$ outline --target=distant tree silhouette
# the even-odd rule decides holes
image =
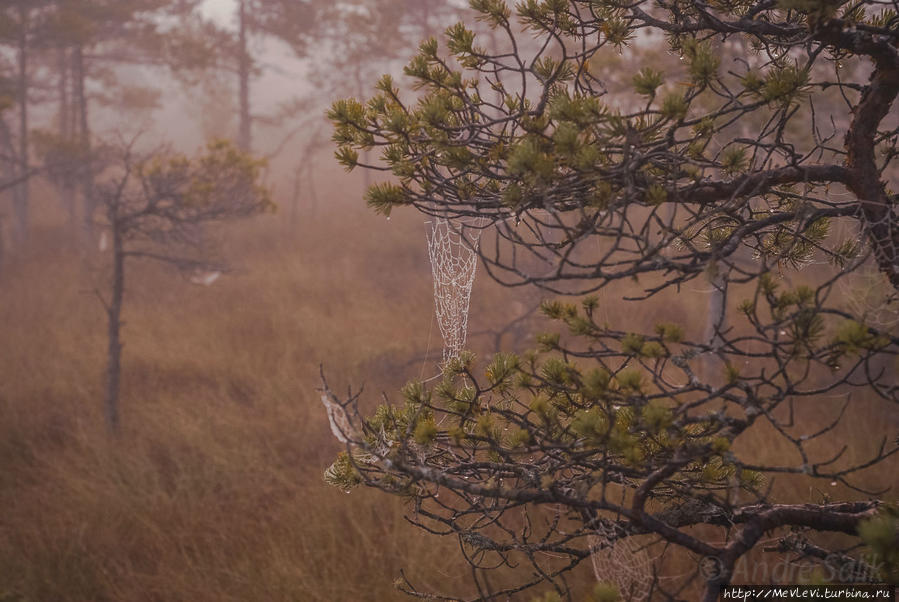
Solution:
[[[119,399],[121,364],[121,317],[125,298],[127,267],[132,260],[145,259],[169,265],[198,283],[209,284],[226,268],[209,244],[209,225],[247,217],[273,208],[268,192],[259,182],[262,163],[225,142],[214,142],[209,144],[204,154],[194,158],[167,152],[158,152],[143,156],[133,153],[132,145],[105,151],[112,154],[106,176],[97,187],[97,198],[103,209],[101,249],[111,251],[112,270],[108,292],[98,294],[107,314],[108,345],[104,413],[109,429],[116,432],[119,427]]]

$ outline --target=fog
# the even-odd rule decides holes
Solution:
[[[393,581],[471,597],[482,595],[467,559],[479,539],[424,536],[411,495],[393,496],[361,486],[350,493],[324,483],[323,475],[346,447],[335,436],[334,406],[322,407],[323,383],[367,412],[387,401],[403,408],[410,380],[459,389],[457,403],[477,387],[464,369],[443,379],[447,358],[469,349],[479,370],[499,351],[517,352],[536,374],[515,383],[535,396],[517,407],[523,432],[550,424],[546,398],[578,418],[553,431],[567,437],[593,419],[579,381],[555,397],[541,394],[554,375],[538,367],[536,348],[578,366],[594,359],[614,366],[605,373],[613,414],[632,401],[635,409],[619,422],[642,427],[653,406],[640,396],[640,376],[614,381],[635,366],[657,377],[653,403],[681,408],[732,400],[783,377],[783,403],[806,393],[790,381],[801,345],[783,342],[798,329],[777,321],[785,307],[811,321],[809,302],[832,303],[825,346],[797,381],[823,393],[796,414],[851,445],[850,461],[865,463],[899,421],[866,386],[896,376],[896,296],[870,256],[858,261],[859,274],[835,285],[828,275],[864,238],[843,181],[816,197],[778,171],[758,179],[781,204],[684,209],[674,200],[680,185],[698,197],[744,186],[733,184],[754,161],[771,170],[788,170],[788,160],[845,159],[841,145],[852,117],[842,96],[863,86],[827,83],[794,106],[762,99],[768,88],[741,88],[759,68],[803,74],[786,52],[756,65],[741,45],[720,51],[732,88],[697,85],[685,51],[659,32],[636,31],[632,47],[610,43],[584,62],[603,127],[614,140],[606,157],[594,148],[559,159],[537,144],[510,152],[504,136],[522,136],[550,96],[541,65],[483,71],[485,107],[453,134],[452,150],[482,143],[477,130],[493,116],[516,112],[478,168],[504,162],[492,189],[477,176],[472,186],[496,195],[477,259],[473,234],[451,249],[470,270],[462,315],[464,343],[441,334],[440,314],[455,312],[435,300],[435,231],[450,209],[378,205],[370,185],[393,181],[380,146],[365,148],[364,123],[345,147],[378,169],[346,169],[335,156],[340,129],[326,115],[337,100],[372,98],[381,74],[392,74],[404,100],[423,94],[402,70],[425,40],[464,18],[488,51],[511,64],[504,29],[476,19],[461,3],[420,0],[44,0],[0,3],[0,494],[0,601],[378,601],[402,599]],[[792,462],[750,500],[767,505],[771,491],[799,504],[850,498],[894,483],[887,465],[862,473],[859,488],[810,480],[804,435],[793,437],[772,421],[742,440],[740,451]],[[507,532],[527,540],[542,529],[564,530],[581,520],[574,542],[586,547],[578,561],[594,557],[595,517],[555,503],[534,523],[517,515]],[[684,418],[688,439],[723,463],[731,441],[693,433],[746,414],[721,403],[709,416]],[[576,304],[540,306],[551,294],[530,282],[575,267]],[[855,386],[852,420],[825,427],[825,412],[842,415],[848,389],[818,383],[871,362]],[[521,55],[542,56],[551,71],[563,52],[522,29],[509,28]],[[695,500],[721,496],[728,511],[751,499],[733,470]],[[578,458],[589,432],[562,452],[554,444],[486,456],[485,465],[539,453]],[[625,490],[647,467],[633,444],[625,467],[601,486]],[[803,203],[819,203],[843,246],[815,236]],[[627,180],[628,208],[603,198],[599,168]],[[665,569],[694,596],[694,553],[680,553]],[[446,187],[471,231],[487,224],[454,182]],[[598,579],[587,560],[570,573],[570,586],[586,601]],[[534,576],[533,568],[502,559],[504,572],[487,589]],[[490,249],[505,252],[519,241],[508,272],[484,264]],[[768,257],[790,236],[801,237],[807,256]],[[718,122],[687,112],[707,109],[704,94],[725,97]],[[560,338],[594,335],[581,355],[557,348]],[[503,476],[472,495],[444,495],[436,504],[476,499],[503,486]],[[872,70],[847,60],[839,76],[865,83]],[[537,181],[527,203],[511,195],[516,179]],[[562,147],[548,121],[527,135]],[[575,191],[557,203],[543,173]],[[715,245],[747,231],[725,262]],[[665,474],[707,473],[705,457]],[[588,34],[606,45],[617,16]],[[579,116],[568,124],[573,146],[587,136]],[[646,448],[667,449],[669,432],[660,427]],[[453,154],[445,149],[414,157],[437,164]],[[764,326],[748,320],[764,301],[770,305]],[[484,409],[483,416],[510,414],[509,404]],[[896,397],[897,386],[880,384],[880,398]],[[676,483],[656,504],[684,495]],[[828,132],[807,134],[814,114]],[[649,531],[619,527],[613,534],[642,536]],[[603,271],[596,258],[626,259]],[[729,289],[720,284],[719,267],[734,277]],[[840,458],[839,444],[813,450]],[[444,163],[427,184],[443,185]],[[753,151],[729,155],[736,140]],[[896,183],[896,170],[883,168],[883,179]]]
[[[448,583],[465,574],[464,563],[444,561],[454,546],[424,542],[404,520],[402,504],[360,492],[356,511],[347,496],[321,479],[341,445],[332,437],[318,391],[320,363],[335,385],[367,388],[372,403],[413,376],[436,374],[443,346],[436,323],[423,217],[410,210],[386,220],[365,207],[363,177],[336,165],[325,112],[332,101],[350,94],[369,94],[382,71],[397,72],[415,49],[422,32],[406,24],[388,54],[345,65],[333,51],[355,27],[330,13],[314,24],[289,27],[260,13],[246,14],[246,66],[242,71],[237,3],[209,0],[191,10],[190,3],[156,2],[159,10],[108,12],[51,2],[29,11],[25,105],[16,94],[17,36],[4,37],[0,53],[3,141],[0,204],[0,432],[0,532],[0,597],[21,592],[30,600],[279,600],[386,600],[394,597],[393,579],[404,568],[422,573],[439,565]],[[257,183],[269,191],[268,201],[254,193],[221,210],[235,219],[204,221],[201,215],[182,216],[193,223],[147,237],[141,227],[124,233],[127,252],[163,254],[163,261],[129,258],[118,274],[110,213],[144,207],[138,180],[130,180],[131,197],[112,198],[107,195],[132,163],[181,155],[196,169],[214,139],[240,146],[241,120],[250,118],[250,156],[266,160]],[[503,302],[502,289],[481,278],[472,298],[471,344],[486,351],[497,341],[525,346],[526,321],[499,335],[491,321],[510,313],[526,318],[533,300]],[[110,381],[109,311],[118,318],[119,373]],[[17,184],[23,135],[31,174],[26,189]],[[452,11],[436,11],[429,26],[439,30],[454,19]],[[274,12],[300,3],[251,2]],[[2,8],[13,28],[24,27],[12,9]],[[166,171],[167,185],[180,186],[176,173]],[[248,106],[241,107],[242,77]],[[237,179],[243,166],[228,164]]]

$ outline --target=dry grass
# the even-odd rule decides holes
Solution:
[[[400,597],[392,585],[401,567],[440,588],[459,581],[465,569],[454,558],[454,543],[427,539],[404,521],[402,501],[362,490],[349,496],[324,484],[320,475],[337,451],[315,391],[320,360],[335,382],[366,384],[376,392],[397,387],[407,374],[396,368],[421,349],[430,314],[428,279],[410,285],[407,264],[418,261],[420,275],[428,275],[420,239],[405,236],[421,224],[397,224],[386,234],[364,235],[374,218],[359,212],[360,224],[318,223],[301,226],[288,237],[276,220],[251,225],[232,237],[235,274],[206,289],[189,284],[170,272],[137,263],[131,266],[124,318],[123,434],[113,439],[104,432],[100,407],[105,337],[102,309],[91,290],[103,273],[88,270],[71,245],[58,243],[62,228],[52,223],[36,231],[30,248],[7,265],[0,288],[0,317],[4,338],[0,372],[0,590],[33,602],[64,601],[390,600]]]
[[[367,490],[347,495],[324,484],[320,475],[337,450],[315,392],[321,361],[337,388],[364,383],[370,399],[434,368],[423,353],[439,354],[440,337],[432,321],[431,288],[421,220],[409,211],[386,224],[354,203],[350,210],[288,228],[284,218],[269,218],[236,231],[229,251],[237,270],[210,288],[197,287],[162,269],[136,264],[130,267],[124,319],[123,432],[118,439],[105,434],[100,408],[105,336],[102,308],[90,290],[103,276],[59,238],[63,230],[47,211],[29,249],[10,261],[0,279],[0,320],[3,336],[0,372],[0,594],[23,601],[353,601],[402,599],[392,585],[402,567],[421,587],[464,592],[468,574],[453,540],[429,537],[404,522],[402,501]],[[486,331],[494,321],[515,317],[529,306],[481,276],[473,298],[472,332]],[[703,295],[686,292],[681,305],[641,316],[648,326],[661,319],[702,320],[683,308]],[[870,438],[862,417],[847,424],[845,433],[855,443]],[[791,497],[810,501],[815,492],[798,483],[783,489]],[[476,347],[490,348],[494,337],[488,334],[473,338]],[[616,304],[602,301],[607,320],[616,321]],[[588,584],[591,574],[586,566],[579,576]],[[761,450],[768,444],[763,434],[757,441]]]

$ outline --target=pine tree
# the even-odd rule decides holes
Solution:
[[[120,426],[119,400],[122,350],[121,333],[127,266],[135,260],[151,261],[171,266],[199,283],[210,283],[227,268],[211,249],[209,226],[250,216],[273,209],[268,190],[259,183],[263,162],[253,158],[224,141],[208,143],[205,154],[191,158],[179,154],[159,152],[142,156],[134,151],[134,144],[116,150],[115,172],[97,186],[97,199],[103,210],[103,245],[111,251],[111,275],[108,295],[98,294],[107,313],[108,344],[104,404],[104,413],[109,429],[117,433]]]
[[[325,404],[344,417],[347,450],[327,472],[328,480],[344,488],[362,483],[413,500],[413,520],[433,532],[455,535],[478,571],[525,562],[531,569],[522,581],[496,591],[474,573],[480,599],[491,599],[541,585],[570,597],[569,570],[635,539],[663,555],[676,548],[704,560],[691,579],[703,580],[703,600],[711,602],[763,537],[779,538],[774,549],[813,564],[840,557],[830,532],[854,536],[883,510],[889,460],[899,449],[878,419],[865,427],[884,438],[867,454],[842,448],[840,428],[864,397],[880,399],[895,417],[899,339],[894,322],[851,305],[852,292],[867,269],[877,273],[880,309],[895,316],[899,291],[895,99],[899,89],[899,19],[891,6],[809,0],[643,3],[573,0],[528,0],[511,7],[501,0],[471,0],[477,18],[506,41],[500,51],[491,50],[464,23],[448,28],[442,42],[427,39],[405,69],[416,95],[384,76],[370,100],[341,99],[330,110],[339,161],[348,168],[383,169],[395,178],[367,189],[367,204],[382,214],[404,206],[455,220],[461,230],[474,218],[495,236],[477,251],[490,276],[507,285],[535,284],[554,294],[581,298],[545,301],[541,310],[559,329],[539,336],[539,351],[526,355],[498,354],[481,369],[469,353],[447,364],[439,384],[409,383],[401,406],[385,405],[366,418],[353,398],[341,400],[323,383]],[[712,285],[721,293],[706,328],[650,316],[662,306],[671,314],[685,288]],[[652,591],[643,593],[622,565],[607,576],[618,591],[596,589],[594,599],[676,596],[677,584],[642,574]],[[781,499],[771,485],[775,477],[829,492],[811,499]],[[632,307],[603,307],[596,292],[623,296]],[[776,456],[746,445],[764,431]],[[648,48],[675,60],[638,63]]]
[[[171,42],[181,40],[180,28],[192,23],[199,0],[172,3],[164,0],[43,0],[39,2],[27,2],[28,30],[17,24],[11,30],[26,38],[26,48],[55,80],[55,84],[45,81],[39,82],[42,89],[56,89],[57,115],[55,128],[43,128],[37,132],[36,143],[44,165],[73,221],[77,213],[75,202],[76,190],[80,190],[83,200],[82,221],[90,231],[97,203],[93,179],[100,167],[92,125],[92,114],[99,101],[115,102],[117,109],[125,108],[127,99],[142,96],[146,99],[153,97],[144,89],[135,94],[114,76],[123,65],[148,65],[178,68],[184,61]],[[27,148],[29,127],[23,127],[19,142]],[[30,82],[20,75],[19,79],[23,84],[22,100],[26,99]],[[22,105],[27,109],[33,100]]]
[[[328,4],[312,0],[237,0],[237,31],[232,67],[238,77],[238,145],[248,152],[252,147],[252,129],[254,118],[251,105],[251,95],[252,81],[259,71],[258,61],[251,52],[252,37],[272,38],[288,46],[296,57],[305,57],[310,44],[319,35],[322,24],[321,11]]]

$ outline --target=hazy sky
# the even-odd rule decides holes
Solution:
[[[231,22],[234,11],[235,0],[205,0],[203,7],[204,12],[211,17],[221,21],[223,23],[229,23]]]

